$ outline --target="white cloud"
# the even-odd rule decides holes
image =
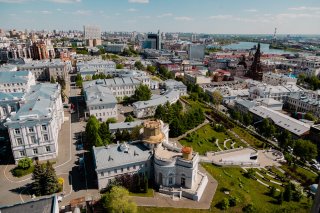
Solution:
[[[192,21],[193,19],[193,18],[185,16],[179,16],[181,17],[176,17],[173,19],[180,21]]]
[[[61,12],[63,10],[60,8],[55,9],[59,12]]]
[[[256,9],[247,9],[243,11],[247,12],[258,12],[258,10]]]
[[[156,17],[160,18],[169,17],[173,16],[173,14],[171,13],[166,13],[162,14]]]
[[[134,8],[130,8],[126,11],[131,12],[137,12],[138,10]]]
[[[308,7],[303,6],[299,7],[296,7],[288,8],[288,10],[301,11],[307,11],[305,10],[314,11],[319,11],[320,9],[320,7]]]
[[[137,3],[144,4],[149,3],[149,0],[128,0],[129,3]]]
[[[230,15],[216,15],[214,16],[210,16],[209,19],[222,19],[220,20],[225,19],[230,19],[234,16]]]
[[[290,19],[299,18],[319,18],[320,16],[320,15],[316,14],[304,13],[282,13],[277,15],[276,14],[276,18],[281,19],[285,19],[292,18]]]
[[[78,10],[72,13],[75,15],[89,15],[93,12],[90,10]]]
[[[26,0],[0,0],[0,3],[22,3],[28,1]]]
[[[44,15],[51,14],[52,14],[52,12],[47,10],[40,11],[41,14],[46,14]]]
[[[48,0],[48,1],[56,3],[67,3],[65,4],[72,3],[78,3],[82,1],[80,0]]]
[[[150,16],[146,15],[148,16],[139,16],[139,18],[144,19],[150,19],[152,17]]]

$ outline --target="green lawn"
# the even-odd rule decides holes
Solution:
[[[240,168],[225,168],[214,166],[211,164],[206,163],[201,165],[218,181],[218,187],[214,197],[212,201],[210,210],[200,210],[184,209],[166,208],[144,207],[139,207],[139,212],[155,213],[162,212],[178,213],[183,212],[183,213],[210,212],[242,212],[242,208],[251,202],[254,205],[257,211],[255,212],[294,212],[296,213],[309,212],[309,206],[308,201],[305,197],[301,202],[284,202],[281,206],[277,204],[275,199],[267,195],[269,189],[256,181],[252,179],[249,179],[243,176],[244,171]],[[235,196],[240,199],[240,203],[236,207],[231,207],[225,211],[220,210],[216,206],[223,198],[227,198],[230,196]],[[223,194],[225,190],[230,190],[230,195]]]
[[[233,128],[233,131],[237,134],[248,143],[252,146],[258,148],[262,148],[264,143],[253,136],[245,130],[240,127],[237,127]]]
[[[189,146],[190,146],[197,152],[202,155],[206,153],[208,151],[219,151],[218,147],[215,144],[215,139],[219,139],[219,145],[223,150],[223,141],[228,137],[225,133],[221,132],[217,132],[213,130],[209,123],[196,131],[192,133],[188,136],[184,138],[179,141],[182,145]]]
[[[286,164],[280,167],[285,171],[287,176],[291,176],[291,177],[299,182],[305,187],[307,187],[312,184],[317,183],[317,177],[319,176],[305,169],[298,166],[289,166]]]
[[[153,197],[154,195],[154,190],[149,188],[148,187],[148,191],[145,193],[137,193],[129,192],[130,197],[131,196],[146,197]]]

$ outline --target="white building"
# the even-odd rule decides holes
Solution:
[[[297,82],[297,78],[293,77],[295,76],[280,74],[269,72],[267,73],[263,73],[263,77],[262,82],[275,86],[279,85],[294,84],[294,86]]]
[[[259,84],[249,88],[249,98],[251,99],[264,98],[272,98],[276,100],[283,101],[290,95],[294,94],[298,94],[303,91],[303,89],[295,85],[291,84],[274,86],[266,84]]]
[[[35,77],[31,72],[27,71],[9,71],[5,72],[0,72],[0,92],[11,93],[23,93],[28,92],[31,86],[36,84],[35,83]]]
[[[117,53],[121,53],[125,50],[124,49],[128,48],[127,44],[107,44],[105,45],[104,45],[106,52]]]
[[[286,101],[286,106],[290,109],[294,110],[296,112],[309,112],[313,114],[318,117],[320,117],[320,102],[319,98],[315,95],[311,94],[293,94],[289,96],[288,97]]]
[[[184,77],[184,78],[187,83],[194,84],[210,84],[212,82],[212,78],[206,76],[199,73],[189,72],[185,72]]]
[[[82,27],[84,28],[84,38],[87,39],[101,39],[101,31],[100,27],[96,26],[86,26]]]
[[[87,108],[87,112],[85,113],[85,117],[89,117],[89,116],[93,115],[99,120],[104,122],[106,121],[110,118],[117,118],[118,115],[117,110],[117,101],[113,94],[111,90],[104,85],[102,84],[91,84],[84,88],[84,95],[86,103]],[[98,83],[99,81],[95,82]]]
[[[116,70],[116,63],[112,61],[103,60],[99,59],[92,59],[94,60],[78,62],[76,66],[77,66],[77,71],[81,73],[82,72],[90,70],[91,71],[93,70],[99,73],[99,72],[107,74],[106,72]]]
[[[200,159],[198,153],[193,153],[190,147],[179,148],[168,141],[168,134],[169,130],[168,125],[158,120],[150,120],[144,122],[143,127],[142,140],[131,144],[126,143],[110,145],[106,147],[93,147],[94,164],[98,179],[99,190],[105,188],[117,176],[125,174],[141,173],[145,174],[148,178],[152,178],[160,187],[159,191],[164,194],[183,196],[198,201],[200,200],[208,182],[207,176],[198,170],[198,164]]]
[[[52,84],[46,83],[44,84],[38,84],[31,87],[30,92],[25,95],[25,100],[20,109],[15,114],[11,114],[11,118],[7,118],[5,125],[8,129],[13,155],[16,162],[22,158],[27,157],[35,159],[44,160],[56,158],[58,154],[58,134],[62,124],[64,121],[64,114],[61,96],[61,87],[57,84]]]
[[[165,81],[164,80],[164,84],[167,90],[179,90],[180,92],[180,96],[186,96],[187,94],[187,86],[182,83],[184,82],[173,80],[174,79],[169,79]]]
[[[138,118],[142,118],[151,117],[155,115],[156,108],[161,105],[165,105],[168,101],[171,104],[175,103],[179,100],[180,96],[180,92],[179,90],[171,89],[168,92],[163,95],[154,95],[150,100],[146,101],[139,101],[132,104],[134,116]]]

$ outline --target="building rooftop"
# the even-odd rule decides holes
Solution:
[[[88,106],[92,105],[109,104],[115,104],[118,102],[112,93],[112,91],[104,85],[96,84],[88,86],[84,89],[85,99]]]
[[[124,86],[137,85],[141,83],[141,82],[136,79],[135,79],[131,77],[127,77],[123,78],[119,78],[105,79],[101,79],[89,81],[83,82],[83,87],[84,89],[95,84],[99,84],[104,85],[108,87],[119,86],[121,86],[126,85]]]
[[[287,130],[296,135],[300,136],[304,134],[310,130],[310,125],[307,124],[297,120],[293,118],[279,112],[271,109],[264,106],[257,106],[249,109],[249,111],[258,116],[264,118],[269,118],[277,125]]]
[[[130,129],[143,124],[143,121],[134,121],[132,122],[113,123],[111,123],[109,124],[109,128],[110,130],[114,130],[121,129],[119,130],[126,129]]]
[[[141,109],[150,107],[154,107],[156,106],[165,104],[166,102],[170,102],[174,101],[180,97],[180,92],[177,90],[171,90],[165,94],[161,96],[158,96],[158,98],[156,98],[146,101],[140,101],[133,103],[133,107],[137,109]]]
[[[10,71],[3,71],[5,72],[0,72],[0,84],[9,83],[27,83],[28,81],[27,77],[31,74],[30,73],[29,71],[14,71],[16,72]]]
[[[141,143],[135,144],[133,145],[125,143],[121,143],[123,144],[113,144],[109,145],[106,147],[93,147],[94,156],[96,168],[96,170],[109,169],[120,166],[128,165],[140,162],[142,162],[146,161],[151,158],[152,154],[152,151],[148,149]]]
[[[56,196],[52,196],[52,197],[43,198],[38,200],[33,200],[28,202],[16,204],[9,206],[0,207],[0,212],[3,213],[50,213],[54,213],[60,210],[59,209],[59,208]]]
[[[15,100],[19,100],[19,99],[23,98],[24,94],[25,93],[8,93],[0,92],[0,102],[3,101]]]

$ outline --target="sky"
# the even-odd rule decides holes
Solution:
[[[273,34],[276,26],[278,34],[320,34],[320,0],[0,0],[0,28],[24,30],[24,29],[45,30],[82,30],[84,25],[95,25],[101,27],[102,31],[124,31],[155,32],[159,29],[164,32],[186,32],[220,34]]]

